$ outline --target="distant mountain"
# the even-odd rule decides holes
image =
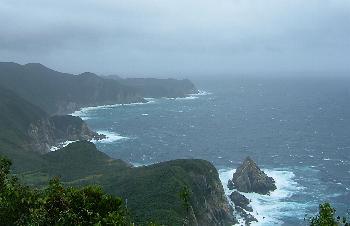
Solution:
[[[145,78],[128,78],[124,79],[115,75],[111,75],[106,77],[112,79],[113,79],[118,81],[123,84],[128,86],[134,88],[138,94],[144,97],[151,98],[155,98],[166,97],[171,98],[180,97],[184,97],[190,94],[194,94],[198,93],[198,91],[194,84],[190,80],[186,79],[170,79],[172,78],[167,79]]]
[[[62,149],[43,155],[45,161],[39,170],[29,172],[23,175],[22,180],[33,185],[44,185],[51,176],[60,176],[64,183],[75,186],[80,186],[90,184],[99,184],[109,193],[122,197],[126,201],[133,220],[137,225],[146,225],[147,222],[154,221],[164,225],[182,225],[186,217],[190,225],[199,225],[203,226],[216,225],[232,225],[235,221],[222,187],[217,170],[211,163],[203,160],[177,160],[160,163],[144,167],[133,167],[122,161],[112,159],[103,153],[97,150],[94,144],[84,141],[73,143]],[[188,212],[180,195],[184,188],[188,188],[189,207]]]
[[[78,117],[70,116],[50,116],[38,107],[30,103],[9,90],[0,87],[0,154],[5,155],[13,160],[15,168],[20,169],[25,169],[29,166],[33,166],[36,162],[41,160],[37,153],[44,153],[48,152],[50,147],[58,144],[67,140],[88,140],[94,138],[98,139],[102,137],[88,128],[84,121]]]
[[[13,91],[20,96],[44,110],[51,115],[56,114],[65,114],[74,112],[82,107],[121,103],[144,102],[146,101],[136,92],[134,88],[130,87],[115,80],[108,79],[104,79],[92,73],[83,73],[79,75],[74,75],[55,71],[40,64],[33,63],[24,65],[2,62],[0,65],[0,82],[1,86]]]

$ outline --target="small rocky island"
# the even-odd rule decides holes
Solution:
[[[244,161],[242,165],[238,167],[231,180],[228,181],[228,188],[231,190],[236,189],[239,191],[234,191],[228,196],[234,205],[234,207],[237,212],[245,221],[245,225],[250,225],[250,223],[254,221],[258,221],[251,213],[253,212],[253,208],[250,205],[250,200],[239,192],[252,193],[250,192],[258,193],[264,195],[269,195],[271,191],[273,191],[277,189],[273,178],[266,175],[249,156]]]
[[[230,189],[234,188],[242,192],[253,192],[261,194],[266,195],[275,190],[276,188],[275,182],[273,178],[266,175],[249,156],[244,161],[242,165],[237,169],[233,176],[232,180],[229,181],[228,185]]]

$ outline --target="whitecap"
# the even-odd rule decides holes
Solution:
[[[144,113],[140,115],[144,116],[148,116],[150,114]]]
[[[288,198],[304,189],[294,180],[295,176],[293,172],[285,170],[264,170],[266,174],[274,178],[275,180],[277,189],[269,195],[262,195],[255,193],[243,193],[247,198],[251,200],[251,205],[254,211],[251,213],[259,222],[252,222],[251,225],[279,225],[283,224],[282,217],[297,217],[303,219],[306,207],[305,204],[289,201]],[[228,184],[228,180],[232,178],[232,176],[235,171],[234,169],[223,169],[219,171],[219,175],[223,185],[225,193],[230,204],[233,205],[231,201],[228,196],[232,191],[228,189],[227,184]]]
[[[142,105],[146,104],[155,103],[155,99],[153,98],[146,98],[144,99],[148,102],[140,102],[124,104],[120,104],[104,105],[89,107],[85,107],[70,114],[70,115],[75,116],[81,117],[84,121],[85,120],[91,119],[90,115],[88,114],[92,111],[104,109],[109,109],[117,107],[126,106],[135,106]]]
[[[201,90],[199,90],[198,93],[190,94],[189,94],[185,97],[168,98],[164,98],[166,99],[173,100],[192,100],[197,99],[200,97],[198,96],[203,96],[212,94],[212,93]]]
[[[170,98],[166,98],[164,99],[173,100],[192,100],[197,99],[200,97],[191,95],[190,96],[182,97]]]
[[[57,151],[59,149],[63,148],[72,143],[76,142],[76,140],[74,141],[67,141],[59,143],[57,146],[51,146],[50,151]]]
[[[103,131],[97,131],[97,133],[102,134],[106,136],[106,138],[99,140],[92,140],[93,143],[111,143],[122,140],[126,140],[130,138],[122,136],[120,134],[108,131],[101,130]]]
[[[213,93],[202,90],[198,90],[198,93],[192,94],[189,95],[194,96],[201,96],[210,95]]]

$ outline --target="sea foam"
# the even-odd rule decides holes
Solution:
[[[102,130],[101,131],[97,131],[97,133],[102,134],[106,136],[106,138],[99,140],[92,140],[93,143],[113,143],[117,141],[130,139],[128,137],[122,136],[120,134],[108,131]]]
[[[289,217],[296,217],[302,220],[305,212],[306,206],[303,204],[291,201],[288,199],[298,192],[302,192],[303,188],[298,183],[294,181],[295,174],[291,171],[276,169],[278,170],[264,170],[268,176],[272,176],[275,180],[277,189],[269,195],[263,195],[255,193],[241,193],[251,200],[250,204],[253,209],[252,215],[259,221],[257,222],[252,222],[251,225],[282,225],[283,223],[282,218]],[[233,205],[231,201],[228,196],[232,193],[232,190],[229,190],[227,186],[229,178],[230,180],[236,169],[221,169],[219,171],[220,179],[224,187],[224,190],[230,204]],[[242,218],[240,221],[242,222]]]
[[[111,132],[109,131],[97,131],[97,133],[102,134],[106,136],[106,138],[99,140],[93,139],[90,141],[96,144],[97,143],[112,143],[121,140],[126,140],[130,138],[119,135],[121,134]],[[78,140],[73,140],[75,141],[67,141],[59,143],[57,146],[51,146],[50,151],[56,151],[59,149],[63,148],[72,143],[76,142]]]
[[[148,101],[144,103],[142,102],[133,103],[125,104],[119,104],[107,105],[103,105],[91,107],[85,107],[70,114],[70,115],[75,116],[77,116],[83,119],[83,120],[87,120],[92,118],[90,114],[91,112],[92,111],[108,109],[110,109],[123,106],[135,106],[153,103],[155,102],[155,99],[153,98],[143,98]]]
[[[61,148],[63,148],[72,143],[77,142],[75,141],[67,141],[59,143],[57,146],[51,146],[50,151],[55,151]]]

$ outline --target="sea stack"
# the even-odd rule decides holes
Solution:
[[[238,168],[234,174],[232,180],[229,181],[228,185],[230,189],[234,188],[241,192],[253,192],[265,195],[270,193],[270,192],[275,190],[276,188],[275,182],[273,178],[266,175],[249,156],[244,161],[242,165],[238,167]]]

